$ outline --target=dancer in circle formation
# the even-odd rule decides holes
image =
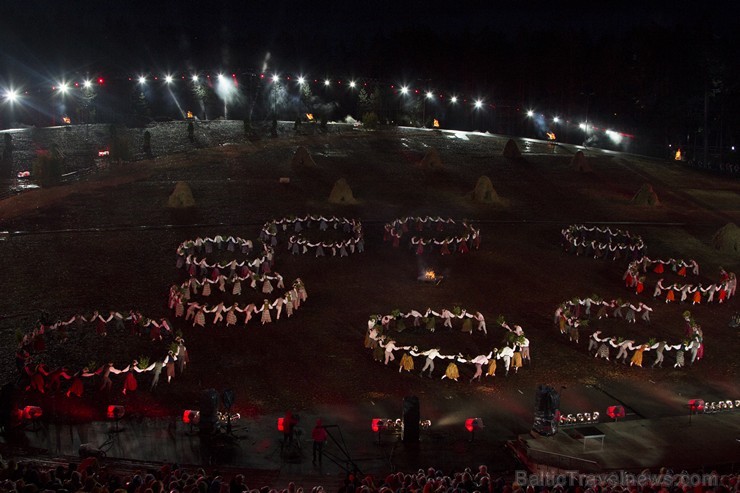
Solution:
[[[464,229],[464,233],[456,236],[448,236],[441,240],[430,238],[425,238],[420,234],[412,235],[409,241],[409,247],[418,255],[438,249],[441,256],[457,252],[466,253],[473,249],[477,250],[480,246],[480,230],[463,220],[459,225]],[[454,220],[449,218],[433,217],[427,216],[425,217],[410,217],[400,218],[385,225],[384,241],[391,241],[392,247],[399,247],[401,239],[404,235],[414,230],[419,234],[426,229],[442,232],[455,227],[458,223]]]
[[[572,225],[561,230],[562,244],[566,252],[580,256],[592,257],[598,259],[617,260],[623,258],[631,260],[636,260],[643,257],[646,247],[641,237],[630,233],[629,231],[604,227],[580,225]]]
[[[90,316],[76,315],[65,321],[57,321],[53,323],[38,322],[36,327],[22,338],[17,349],[15,358],[21,389],[42,393],[62,391],[66,397],[82,397],[86,386],[102,391],[112,391],[114,375],[122,375],[121,388],[123,394],[129,394],[139,389],[137,374],[152,372],[152,378],[149,388],[153,391],[157,386],[163,369],[167,377],[167,384],[176,376],[175,366],[177,362],[179,373],[183,373],[189,360],[188,352],[183,338],[174,336],[170,323],[166,319],[154,320],[145,317],[133,310],[126,316],[116,311],[110,311],[107,317],[95,310]],[[95,334],[108,341],[109,325],[114,324],[112,330],[121,335],[125,335],[148,338],[153,342],[166,343],[171,341],[166,357],[150,362],[148,357],[140,361],[135,359],[128,365],[120,369],[115,367],[112,361],[97,367],[84,366],[75,371],[64,366],[53,369],[36,360],[46,349],[45,337],[54,330],[62,343],[68,342],[71,331],[85,330],[85,323],[94,325]],[[68,386],[62,384],[66,381],[70,382]]]
[[[291,235],[288,242],[288,249],[293,255],[300,254],[307,254],[309,250],[315,252],[315,257],[321,257],[329,254],[333,256],[346,257],[350,254],[364,252],[364,238],[362,226],[359,220],[343,218],[307,215],[303,217],[288,217],[266,223],[260,233],[260,241],[273,247],[277,247],[277,235],[280,230],[287,231],[291,224],[295,234]],[[348,239],[335,241],[323,241],[313,242],[303,237],[302,232],[310,228],[317,223],[319,231],[325,232],[331,227],[336,230],[341,226],[344,233],[350,235]]]
[[[531,363],[530,342],[525,336],[522,327],[517,325],[510,327],[502,318],[497,323],[509,331],[508,343],[502,348],[494,348],[486,353],[473,356],[464,356],[460,354],[443,354],[440,347],[434,347],[423,351],[416,346],[398,346],[395,339],[389,335],[391,322],[409,318],[413,319],[413,327],[419,328],[423,324],[426,330],[435,332],[437,316],[443,320],[442,327],[452,329],[452,319],[457,318],[463,320],[461,332],[473,334],[473,320],[477,322],[476,330],[488,335],[485,320],[480,311],[470,315],[466,310],[457,308],[452,311],[444,309],[439,312],[429,309],[424,313],[414,310],[404,313],[398,312],[392,315],[381,316],[377,315],[369,318],[365,341],[365,347],[371,350],[376,361],[383,361],[385,365],[396,360],[394,352],[398,350],[403,351],[399,365],[399,373],[403,371],[412,372],[416,366],[414,357],[424,358],[424,364],[419,374],[423,377],[425,373],[432,379],[436,361],[450,360],[441,378],[458,381],[460,377],[458,363],[471,365],[475,371],[469,382],[480,381],[485,367],[487,376],[495,376],[499,359],[503,365],[506,377],[512,367],[515,373],[526,363]]]

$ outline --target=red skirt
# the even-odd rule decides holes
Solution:
[[[138,384],[138,383],[134,375],[129,371],[126,376],[124,382],[124,389],[128,392],[132,392],[136,390],[137,390]]]

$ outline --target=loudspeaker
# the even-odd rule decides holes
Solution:
[[[403,422],[402,441],[405,443],[419,442],[420,432],[420,406],[418,397],[414,396],[406,396],[403,401],[403,413],[402,418]]]
[[[218,420],[217,412],[218,413],[219,394],[215,389],[211,388],[203,391],[201,395],[199,411],[200,411],[200,422],[199,429],[201,433],[210,433],[214,431],[214,427]]]

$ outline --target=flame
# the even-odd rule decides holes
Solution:
[[[433,121],[433,127],[435,128],[439,128],[440,126],[438,119],[435,118]]]
[[[62,119],[63,123],[66,124],[71,124],[71,120],[70,117],[66,116],[63,116]]]
[[[192,111],[187,111],[186,118],[189,119],[193,119],[193,115]]]
[[[314,119],[314,117],[312,113],[306,113],[306,118],[307,116],[308,121],[313,121]]]
[[[674,160],[679,161],[683,160],[682,159],[682,154],[680,149],[681,148],[677,149],[675,153]]]
[[[552,132],[548,132],[546,133],[548,140],[554,141],[555,139],[556,141],[556,135]]]
[[[426,270],[424,274],[425,279],[428,279],[432,280],[436,278],[436,275],[434,271],[432,270]]]

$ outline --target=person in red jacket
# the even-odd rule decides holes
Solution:
[[[319,464],[323,463],[322,462],[323,454],[323,447],[327,439],[327,432],[325,428],[322,423],[322,419],[317,419],[316,424],[312,432],[313,446],[313,464],[315,465],[317,461],[317,456]]]

